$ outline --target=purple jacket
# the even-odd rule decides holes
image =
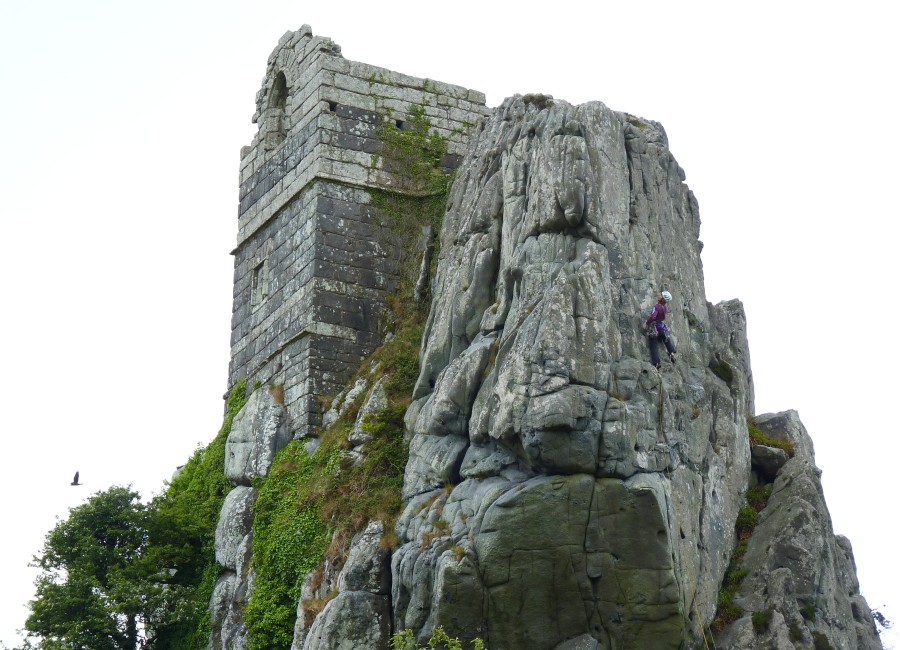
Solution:
[[[657,303],[654,307],[649,318],[647,320],[645,324],[648,329],[653,323],[657,330],[667,333],[667,328],[663,321],[668,312],[668,305],[661,303]]]

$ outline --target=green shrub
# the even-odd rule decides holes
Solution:
[[[320,518],[317,500],[309,498],[311,489],[310,483],[316,475],[316,461],[306,453],[301,441],[294,440],[276,454],[269,477],[261,484],[254,510],[252,565],[256,571],[256,581],[252,595],[243,615],[250,631],[250,648],[268,648],[289,647],[292,641],[296,610],[303,578],[318,563],[328,544],[328,529]]]
[[[806,602],[800,609],[801,614],[805,620],[810,621],[815,621],[816,617],[816,608],[813,602]]]
[[[378,363],[378,373],[384,376],[389,402],[386,407],[366,415],[359,426],[370,436],[359,466],[346,463],[347,435],[353,426],[363,396],[323,433],[318,450],[311,457],[306,453],[302,441],[294,440],[276,454],[269,476],[258,482],[259,492],[254,511],[252,565],[256,573],[256,582],[244,615],[249,629],[249,645],[254,650],[286,647],[290,645],[303,576],[318,565],[326,554],[334,559],[341,558],[353,536],[372,520],[383,520],[387,531],[391,531],[401,508],[401,491],[408,450],[403,438],[403,419],[418,369],[418,344],[422,329],[420,319],[414,318],[387,343],[382,346],[364,363],[357,376],[367,376],[373,364]]]
[[[716,356],[709,362],[708,366],[713,373],[722,380],[730,387],[734,380],[734,371],[730,365],[716,354]]]
[[[437,626],[433,631],[426,646],[417,645],[413,631],[408,628],[391,636],[391,650],[463,650],[463,642],[456,638],[450,637],[441,626]],[[483,640],[478,637],[471,642],[471,650],[487,650]]]
[[[759,514],[751,505],[745,505],[740,510],[736,522],[736,530],[739,536],[746,534],[751,533],[757,524],[759,518]]]
[[[782,449],[787,453],[789,457],[793,458],[795,454],[795,450],[794,446],[791,442],[774,438],[768,436],[758,427],[757,427],[753,418],[749,417],[747,419],[749,437],[751,446],[760,445]]]
[[[771,495],[773,486],[770,484],[768,485],[755,485],[750,487],[747,492],[746,497],[748,504],[757,512],[761,512],[766,506]]]
[[[835,650],[826,635],[817,631],[812,633],[813,641],[815,650]]]
[[[179,610],[171,612],[172,625],[156,631],[155,646],[176,650],[203,650],[209,641],[210,627],[208,604],[221,569],[215,560],[214,537],[220,511],[226,495],[232,489],[224,475],[225,444],[235,417],[248,400],[247,381],[243,379],[236,383],[229,395],[222,427],[213,441],[204,448],[198,449],[160,495],[152,500],[150,507],[156,525],[148,553],[156,557],[156,563],[175,571],[173,581],[192,595],[188,598],[171,604]]]
[[[751,617],[751,621],[754,629],[758,634],[765,632],[769,627],[773,613],[773,608],[770,607],[762,611],[754,612]]]

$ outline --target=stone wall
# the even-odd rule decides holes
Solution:
[[[369,188],[401,190],[400,180],[374,164],[373,154],[379,151],[378,128],[382,119],[391,119],[401,130],[412,106],[422,106],[436,131],[448,139],[448,155],[441,164],[448,172],[456,167],[467,143],[469,129],[487,113],[483,93],[346,60],[331,39],[314,36],[307,25],[284,35],[269,59],[253,119],[260,127],[250,146],[242,150],[233,307],[229,388],[244,376],[254,382],[282,384],[295,435],[315,435],[320,419],[319,397],[336,392],[379,341],[380,319],[387,294],[396,287],[396,252],[385,221],[370,204]]]

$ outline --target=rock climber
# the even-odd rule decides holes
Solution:
[[[676,350],[674,344],[671,340],[669,331],[664,321],[668,311],[668,304],[672,299],[671,293],[663,290],[658,297],[658,300],[645,324],[647,332],[651,358],[651,362],[657,369],[661,369],[658,342],[663,341],[672,363],[676,361]]]

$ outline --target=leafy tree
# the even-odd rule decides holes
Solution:
[[[158,570],[144,557],[149,540],[147,507],[140,503],[140,495],[127,487],[114,487],[94,495],[84,504],[71,510],[69,518],[58,523],[46,536],[42,554],[33,563],[43,571],[36,581],[36,596],[25,626],[27,631],[41,638],[41,647],[64,650],[134,650],[143,644],[142,631],[150,623],[147,612],[163,589],[156,576]]]
[[[245,379],[237,383],[229,396],[227,413],[218,436],[205,448],[199,448],[162,494],[142,505],[139,494],[128,487],[114,487],[91,496],[85,504],[71,510],[68,519],[61,521],[47,534],[42,552],[33,563],[43,571],[36,581],[37,593],[25,626],[31,637],[15,650],[204,650],[210,635],[207,604],[219,574],[214,548],[214,532],[224,498],[230,488],[223,474],[226,441],[233,419],[248,399]]]

